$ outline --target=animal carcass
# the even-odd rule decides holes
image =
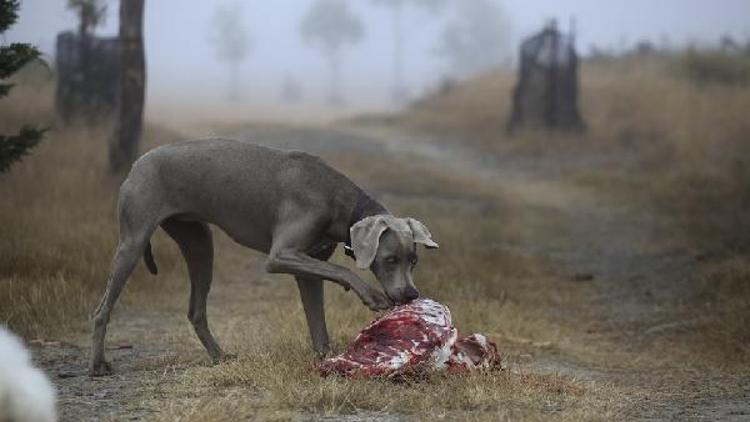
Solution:
[[[473,334],[459,339],[457,330],[453,327],[449,309],[441,304],[430,299],[418,299],[404,305],[398,306],[371,322],[340,355],[320,361],[316,365],[316,369],[324,376],[335,374],[350,377],[387,377],[417,375],[436,371],[465,372],[477,369],[491,369],[500,367],[500,356],[494,343],[489,341],[482,334]]]

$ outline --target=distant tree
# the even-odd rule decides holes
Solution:
[[[215,47],[217,59],[227,64],[229,72],[228,99],[236,101],[241,99],[240,76],[240,66],[250,53],[251,47],[251,41],[244,24],[241,4],[236,3],[230,6],[219,6],[214,13],[209,39]]]
[[[509,19],[500,5],[492,0],[463,0],[455,3],[457,14],[444,30],[436,52],[444,58],[452,71],[460,75],[472,74],[499,64],[503,59],[507,57],[509,44]]]
[[[12,163],[18,161],[40,142],[45,130],[26,125],[22,127],[18,134],[10,135],[0,135],[0,172],[8,171]],[[0,46],[0,97],[6,96],[13,87],[12,83],[5,82],[5,80],[31,61],[39,59],[40,53],[37,49],[29,44],[19,43],[13,43]],[[20,0],[0,0],[0,40],[5,31],[17,21]]]
[[[406,40],[403,23],[404,7],[408,5],[413,5],[434,12],[441,9],[447,2],[447,0],[371,0],[375,3],[391,9],[393,16],[394,49],[393,54],[393,71],[392,94],[393,99],[397,101],[403,101],[408,95],[404,80],[404,52]]]
[[[115,101],[114,78],[116,52],[114,48],[115,42],[110,42],[110,48],[106,48],[106,42],[95,36],[94,30],[105,22],[107,7],[106,0],[67,0],[67,8],[76,14],[78,21],[78,29],[76,34],[65,31],[58,34],[56,49],[56,72],[58,78],[56,100],[56,108],[63,120],[69,122],[75,117],[93,125],[109,115],[113,110]]]
[[[356,15],[352,13],[346,0],[316,0],[301,23],[300,32],[302,36],[320,50],[329,61],[331,76],[329,98],[329,103],[336,104],[342,102],[339,83],[340,61],[341,49],[347,44],[354,44],[362,39],[364,32],[363,25]]]
[[[120,173],[127,170],[136,158],[142,131],[146,78],[145,59],[143,37],[143,22],[144,0],[120,0],[119,19],[119,45],[120,55],[119,92],[120,100],[118,106],[113,133],[110,145],[110,168],[113,173]]]
[[[104,23],[106,16],[107,7],[105,3],[108,0],[68,0],[68,8],[73,10],[77,13],[79,22],[79,34],[84,37],[92,35],[94,29]]]

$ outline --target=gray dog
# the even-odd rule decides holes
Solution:
[[[191,287],[188,316],[198,337],[214,361],[220,361],[226,356],[209,331],[206,313],[206,302],[212,280],[213,248],[208,222],[218,226],[237,242],[247,247],[267,254],[266,269],[269,273],[287,273],[296,277],[314,349],[321,355],[329,353],[329,341],[324,317],[322,280],[329,280],[355,292],[371,310],[384,310],[396,303],[404,303],[418,297],[411,274],[417,261],[416,242],[431,248],[438,248],[424,224],[412,218],[396,218],[347,178],[316,157],[302,152],[284,151],[227,139],[213,139],[180,143],[154,149],[136,161],[121,187],[118,208],[120,235],[104,295],[94,313],[90,373],[97,376],[112,372],[103,354],[106,329],[114,304],[141,256],[154,275],[157,269],[151,253],[150,238],[159,226],[177,243],[187,263]],[[347,268],[327,262],[339,242],[345,242],[348,255],[354,257],[360,270],[370,268],[382,286],[385,293],[369,285]]]

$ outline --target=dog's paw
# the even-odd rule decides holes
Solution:
[[[98,377],[112,375],[113,371],[112,367],[110,363],[105,361],[101,361],[92,363],[89,369],[89,376],[94,377]]]
[[[389,309],[394,306],[393,304],[386,294],[374,288],[370,288],[365,294],[361,295],[361,299],[364,304],[369,308],[374,311],[381,311]]]
[[[326,346],[321,346],[316,348],[315,351],[315,356],[317,360],[323,360],[331,357],[334,355],[329,345],[324,345]]]

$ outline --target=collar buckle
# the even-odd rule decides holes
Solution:
[[[345,255],[350,257],[351,258],[356,260],[356,259],[353,248],[350,246],[346,244],[344,244],[344,251]]]

